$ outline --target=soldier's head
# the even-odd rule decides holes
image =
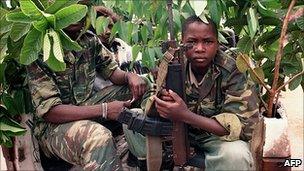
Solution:
[[[111,39],[110,41],[111,30],[115,22],[119,20],[120,19],[118,15],[110,9],[107,8],[103,6],[96,6],[93,8],[95,8],[97,16],[98,17],[100,16],[107,17],[109,21],[108,25],[105,29],[104,32],[99,35],[98,35],[102,43],[106,44],[110,43]]]
[[[216,55],[218,48],[219,44],[217,39],[218,35],[217,32],[217,28],[214,22],[210,19],[208,19],[208,23],[203,22],[199,17],[195,16],[190,16],[192,17],[187,18],[183,24],[182,29],[182,40],[183,44],[188,44],[190,48],[186,50],[185,54],[187,58],[191,63],[191,66],[197,69],[204,69],[209,66],[209,65],[213,59]]]

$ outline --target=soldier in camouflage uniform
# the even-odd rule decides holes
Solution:
[[[101,124],[94,121],[116,120],[120,112],[126,107],[130,106],[130,102],[126,101],[133,98],[139,99],[146,89],[146,84],[145,80],[135,74],[125,72],[119,69],[116,63],[111,56],[102,55],[102,48],[97,38],[94,34],[86,34],[80,38],[79,43],[83,48],[81,52],[66,51],[64,59],[67,66],[65,71],[61,72],[54,72],[40,59],[39,59],[27,67],[27,76],[33,104],[37,114],[34,116],[35,126],[34,132],[44,152],[48,156],[56,156],[72,164],[81,166],[85,170],[121,170],[121,164],[116,153],[116,148],[110,131]],[[93,84],[95,77],[95,72],[97,72],[105,78],[111,80],[115,85],[106,88],[96,93],[93,89]],[[68,27],[65,31],[69,36],[75,39],[79,34],[81,24],[76,24]],[[101,117],[106,115],[106,118]]]
[[[251,138],[255,123],[257,123],[259,117],[258,104],[258,99],[253,86],[247,79],[245,74],[240,73],[236,67],[235,59],[220,51],[217,36],[217,30],[215,25],[210,19],[208,25],[195,16],[187,18],[183,25],[182,36],[183,43],[191,46],[185,53],[187,59],[186,66],[186,103],[173,91],[163,91],[161,97],[154,97],[157,110],[162,117],[177,121],[181,121],[189,124],[189,138],[191,146],[205,153],[205,162],[206,170],[250,170],[254,169],[252,156],[250,152],[248,142]],[[138,148],[139,140],[144,141],[144,137],[139,134],[132,135],[132,132],[125,130],[129,142],[134,142],[130,149],[141,158],[145,157],[144,147]]]

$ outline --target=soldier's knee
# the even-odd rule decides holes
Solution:
[[[90,126],[90,131],[87,135],[87,137],[82,146],[83,147],[83,151],[84,153],[86,152],[90,153],[93,150],[97,148],[115,148],[114,146],[114,142],[111,131],[101,125],[96,123]]]

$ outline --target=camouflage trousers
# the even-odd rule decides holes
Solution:
[[[122,170],[119,156],[117,156],[114,140],[110,131],[100,123],[90,120],[82,120],[61,124],[48,124],[46,130],[40,139],[40,146],[47,156],[56,156],[72,164],[80,166],[85,170],[101,170],[105,171]],[[105,88],[98,92],[83,105],[91,105],[116,100],[129,100],[132,96],[127,86],[111,86]]]
[[[247,142],[240,140],[230,142],[221,140],[218,136],[207,134],[196,135],[190,132],[189,137],[190,145],[200,151],[204,152],[205,156],[205,170],[254,170],[254,164],[253,160],[252,155],[249,149],[249,145]],[[145,159],[147,151],[146,150],[146,140],[144,136],[140,134],[128,129],[124,125],[124,133],[126,137],[128,143],[129,149],[134,155],[141,159]],[[132,109],[135,111],[140,112],[141,109]]]

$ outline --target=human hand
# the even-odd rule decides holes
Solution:
[[[127,75],[127,81],[131,90],[133,97],[135,100],[139,99],[145,92],[147,89],[147,85],[144,79],[143,79],[136,74],[134,73],[126,73]]]
[[[115,101],[107,103],[107,118],[111,120],[117,120],[117,119],[120,114],[124,109],[126,107],[130,107],[131,105],[131,103],[127,101]]]
[[[188,107],[179,95],[174,92],[171,90],[167,91],[169,92],[163,94],[163,91],[162,94],[161,99],[155,96],[154,97],[155,101],[155,105],[157,110],[162,117],[177,121],[184,121],[186,118],[189,111]]]

